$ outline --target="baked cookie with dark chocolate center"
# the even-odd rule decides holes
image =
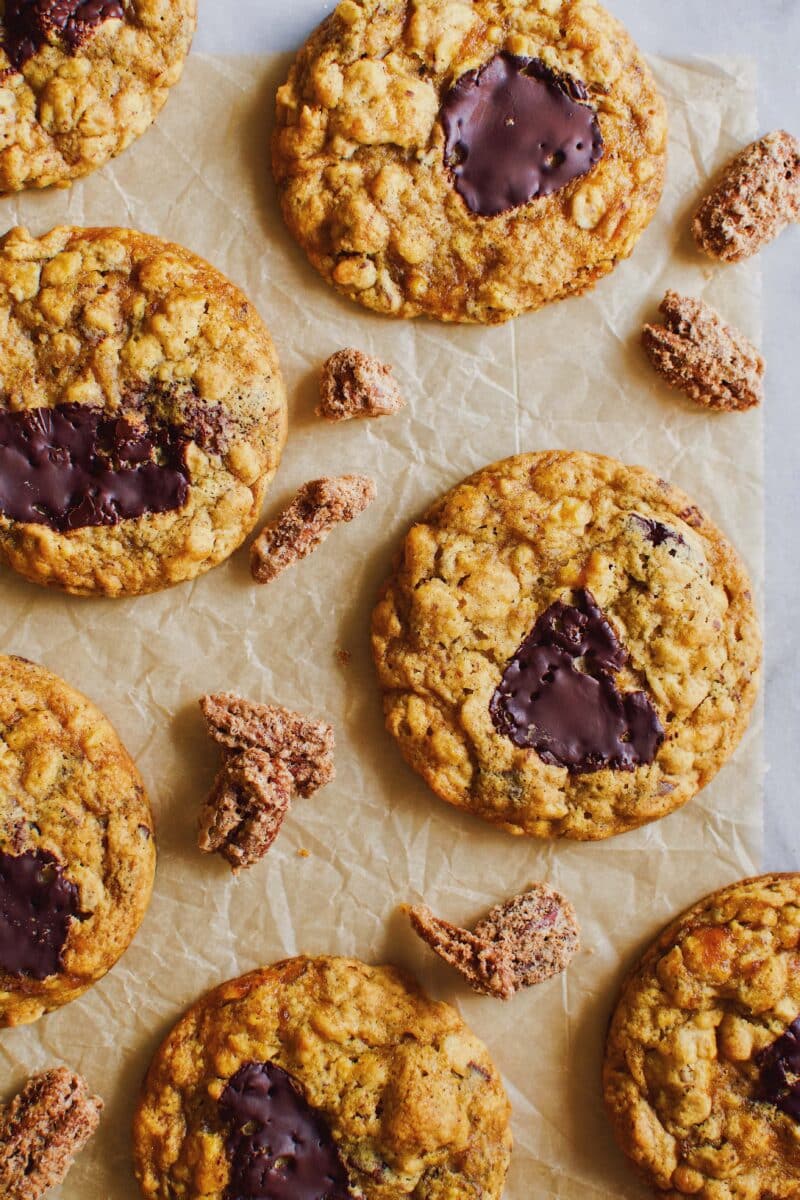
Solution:
[[[605,838],[665,816],[694,796],[729,758],[745,729],[757,690],[761,643],[749,580],[731,544],[685,494],[643,469],[585,453],[556,451],[516,456],[483,469],[442,497],[410,530],[373,614],[372,641],[387,722],[405,757],[441,798],[516,833],[540,837]]]

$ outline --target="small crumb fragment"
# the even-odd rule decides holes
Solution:
[[[336,649],[336,658],[340,665],[344,667],[348,667],[352,660],[352,656],[351,652],[345,649]]]
[[[218,852],[227,860],[235,873],[260,861],[272,845],[288,812],[294,792],[294,783],[290,772],[280,759],[274,759],[261,750],[249,749],[227,758],[202,809],[199,823],[198,846],[206,853]]]
[[[199,702],[210,736],[229,751],[239,751],[251,748],[261,750],[271,757],[281,761],[291,774],[296,789],[301,796],[307,797],[331,781],[335,776],[334,755],[335,741],[333,728],[325,722],[312,719],[277,705],[255,703],[233,693],[203,695]]]
[[[8,1104],[0,1109],[0,1195],[6,1200],[37,1200],[65,1179],[75,1157],[92,1137],[99,1123],[103,1102],[99,1097],[91,1095],[86,1081],[63,1066],[32,1076],[21,1092]]]
[[[733,159],[712,191],[702,202],[693,220],[692,230],[698,246],[711,257],[726,262],[738,262],[755,254],[779,235],[788,224],[800,221],[800,142],[786,131],[775,131],[748,146]]]
[[[704,302],[668,290],[659,310],[665,318],[664,325],[644,325],[642,343],[653,367],[669,385],[682,391],[692,399],[712,410],[743,411],[761,403],[763,399],[764,360],[749,340],[735,328],[724,323],[718,313]]]
[[[304,848],[300,848],[297,852],[297,856],[305,859],[306,858],[310,857],[310,851]]]
[[[319,546],[337,524],[351,521],[371,503],[376,494],[375,484],[370,478],[358,475],[346,475],[339,477],[326,477],[306,483],[276,521],[264,527],[251,547],[251,574],[258,584],[270,582],[286,569],[303,559]]]
[[[347,348],[334,353],[323,365],[320,381],[320,403],[316,413],[330,421],[390,415],[406,406],[390,367],[375,357],[353,348]]]
[[[407,909],[414,930],[440,958],[458,971],[475,991],[503,999],[509,999],[515,990],[512,974],[501,951],[491,943],[476,937],[470,932],[435,916],[427,906],[415,906]]]
[[[475,991],[507,1000],[518,990],[535,985],[563,971],[580,948],[580,931],[574,908],[567,899],[546,884],[535,884],[526,892],[498,905],[471,931],[453,925],[434,916],[425,905],[407,909],[413,928],[442,959],[459,971]]]

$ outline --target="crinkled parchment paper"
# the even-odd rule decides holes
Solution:
[[[1,648],[41,661],[91,696],[112,718],[145,776],[158,821],[160,861],[152,907],[132,948],[109,977],[79,1001],[29,1028],[0,1033],[0,1087],[5,1095],[34,1070],[62,1060],[86,1075],[108,1103],[101,1131],[57,1195],[63,1200],[134,1200],[129,1127],[139,1081],[155,1048],[179,1014],[206,988],[246,970],[298,952],[336,952],[405,964],[436,994],[457,1004],[502,1067],[513,1104],[516,1144],[506,1200],[639,1197],[645,1195],[610,1142],[598,1082],[603,1034],[622,971],[668,918],[707,891],[758,869],[762,807],[760,720],[755,721],[733,761],[695,802],[656,825],[600,844],[541,844],[512,838],[437,802],[386,737],[368,651],[369,612],[399,539],[413,518],[443,490],[486,462],[523,450],[572,446],[645,464],[683,487],[718,520],[745,556],[760,595],[762,575],[762,427],[760,414],[712,416],[665,389],[649,371],[638,345],[638,332],[669,286],[703,295],[756,339],[760,335],[758,266],[715,270],[692,249],[687,216],[711,172],[755,131],[754,76],[746,62],[656,64],[671,112],[672,148],[666,200],[633,258],[589,295],[492,330],[396,322],[362,312],[323,285],[284,231],[269,178],[267,146],[274,91],[287,60],[194,58],[157,126],[114,165],[70,190],[0,202],[3,228],[22,221],[39,233],[58,223],[131,225],[180,241],[218,265],[248,292],[273,330],[291,401],[291,437],[266,509],[272,513],[302,481],[327,473],[367,471],[379,481],[379,499],[355,524],[337,530],[321,550],[263,590],[250,583],[246,553],[192,584],[133,601],[79,600],[41,591],[6,573],[0,579]],[[217,767],[217,753],[205,736],[195,698],[221,687],[326,715],[336,726],[338,777],[332,786],[295,806],[267,860],[235,882],[221,859],[201,856],[194,844],[196,811]],[[583,925],[585,947],[566,975],[503,1004],[474,996],[412,936],[395,906],[422,898],[452,920],[470,920],[537,878],[549,880],[573,898]],[[353,344],[394,362],[410,407],[397,417],[330,427],[313,415],[318,367],[328,353]]]

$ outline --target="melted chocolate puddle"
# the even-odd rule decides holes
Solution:
[[[15,412],[0,412],[0,512],[17,521],[45,525],[61,533],[88,526],[107,526],[148,513],[160,513],[181,508],[189,495],[189,472],[185,463],[186,435],[170,427],[151,425],[145,433],[123,418],[108,415],[101,409],[78,404],[64,404],[52,409],[43,407]]]
[[[75,54],[99,25],[110,19],[124,19],[124,5],[118,0],[6,0],[3,22],[3,46],[13,67],[18,71],[55,33],[70,54]]]
[[[542,614],[507,666],[489,705],[494,726],[520,748],[534,748],[545,763],[565,767],[572,773],[588,773],[607,768],[629,771],[653,761],[665,735],[653,704],[644,692],[620,693],[614,679],[629,657],[589,591],[579,590],[572,605],[556,602]]]
[[[571,76],[557,74],[538,59],[519,57],[503,51],[485,65],[462,76],[445,96],[439,113],[446,137],[445,163],[452,170],[457,190],[473,213],[491,217],[563,189],[571,181],[586,174],[603,155],[604,145],[598,118],[587,102],[589,94],[584,84]]]
[[[64,877],[62,866],[54,856],[45,852],[29,851],[17,856],[0,851],[0,970],[12,976],[26,977],[41,981],[58,973],[63,967],[62,957],[72,919],[80,916],[78,888]]]
[[[756,1063],[759,1068],[759,1085],[756,1098],[774,1105],[796,1122],[800,1123],[800,1015],[781,1037],[757,1056]]]

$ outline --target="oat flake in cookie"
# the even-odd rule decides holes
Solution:
[[[146,1077],[134,1123],[135,1170],[145,1200],[237,1200],[243,1196],[273,1200],[394,1200],[403,1195],[420,1200],[471,1197],[500,1200],[510,1155],[509,1105],[498,1074],[486,1050],[449,1005],[429,999],[410,978],[396,970],[336,957],[297,958],[245,975],[208,993],[179,1021],[156,1054]]]
[[[800,1167],[800,874],[785,874],[744,880],[704,898],[664,930],[626,981],[609,1029],[604,1066],[604,1097],[617,1140],[647,1183],[668,1200],[689,1196],[709,1200],[797,1200]]]
[[[477,472],[444,496],[410,529],[373,614],[372,641],[388,726],[407,760],[441,798],[520,835],[602,839],[663,817],[689,800],[729,758],[746,726],[756,693],[761,644],[749,581],[732,545],[683,493],[643,469],[581,452],[555,451],[513,457]]]
[[[315,267],[343,293],[371,309],[401,317],[428,316],[447,321],[495,323],[591,287],[631,251],[655,212],[663,187],[667,133],[665,107],[646,64],[620,24],[593,0],[473,0],[343,0],[303,46],[278,97],[272,160],[287,224]]]
[[[113,966],[135,935],[149,902],[156,856],[150,808],[140,776],[109,722],[91,702],[46,670],[17,657],[0,657],[0,872],[0,1027],[24,1024],[78,997]]]
[[[128,595],[154,591],[194,577],[223,561],[239,546],[256,521],[266,488],[276,469],[285,438],[285,398],[274,348],[264,325],[248,299],[218,271],[187,249],[132,230],[57,228],[38,240],[23,229],[14,229],[0,241],[0,557],[31,581],[80,594]]]
[[[6,0],[0,8],[0,105],[4,117],[0,142],[0,193],[11,193],[25,188],[63,185],[98,168],[126,148],[152,124],[181,75],[196,26],[196,0]]]

